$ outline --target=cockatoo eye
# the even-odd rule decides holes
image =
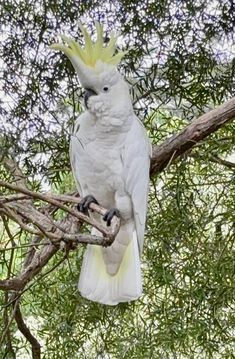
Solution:
[[[108,92],[109,91],[109,87],[108,86],[104,86],[103,88],[103,92]]]

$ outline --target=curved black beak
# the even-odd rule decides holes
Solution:
[[[90,89],[84,89],[86,90],[84,96],[84,101],[86,109],[88,108],[87,105],[88,100],[90,96],[98,95],[97,94],[94,90]]]

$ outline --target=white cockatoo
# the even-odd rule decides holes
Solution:
[[[121,216],[121,227],[112,245],[106,248],[95,245],[88,245],[83,260],[78,286],[81,295],[91,300],[105,304],[112,305],[137,299],[142,294],[142,285],[140,263],[140,258],[143,246],[146,216],[149,181],[149,171],[151,151],[151,146],[144,127],[134,113],[127,83],[116,69],[124,53],[116,51],[115,46],[117,38],[112,34],[109,42],[104,44],[102,26],[96,22],[97,37],[96,42],[92,41],[86,29],[80,25],[85,41],[83,48],[72,39],[62,36],[64,44],[52,44],[51,48],[64,52],[72,63],[82,86],[86,90],[84,99],[86,110],[79,117],[76,122],[70,145],[70,156],[72,169],[79,191],[83,198],[80,209],[84,211],[88,209],[91,202],[95,201],[109,210],[101,220],[110,225],[113,215]],[[97,230],[93,229],[92,234],[101,235]]]

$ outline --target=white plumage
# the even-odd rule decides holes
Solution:
[[[78,287],[82,295],[91,300],[113,305],[122,302],[136,299],[141,295],[142,289],[140,266],[140,256],[143,244],[146,214],[149,176],[150,145],[143,126],[133,112],[127,86],[120,77],[109,93],[90,97],[88,106],[89,110],[82,114],[78,119],[75,127],[75,131],[71,138],[70,155],[73,172],[82,196],[91,194],[107,209],[116,208],[120,211],[122,220],[121,228],[112,246],[108,248],[102,248],[98,246],[88,245],[83,262]],[[115,108],[120,102],[120,108],[118,112],[112,110],[112,99],[115,99]]]
[[[88,244],[83,261],[78,286],[79,290],[83,296],[91,300],[110,305],[137,299],[142,294],[142,286],[140,264],[140,258],[143,246],[149,181],[149,168],[151,152],[151,146],[145,130],[142,124],[134,114],[128,86],[114,66],[97,60],[95,66],[88,66],[78,57],[78,53],[71,40],[71,50],[67,50],[64,45],[57,45],[53,47],[62,50],[68,55],[74,66],[83,87],[90,91],[85,100],[86,111],[77,118],[70,144],[70,156],[72,169],[81,196],[93,195],[100,204],[108,209],[117,208],[121,215],[121,228],[113,244],[107,248]],[[92,45],[96,51],[97,45],[89,44],[89,51],[93,51]],[[91,233],[101,235],[97,230],[93,229]],[[104,221],[96,215],[97,220]]]

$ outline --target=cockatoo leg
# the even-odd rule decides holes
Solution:
[[[118,209],[114,208],[113,208],[109,210],[108,210],[103,217],[103,220],[106,221],[107,226],[110,226],[111,224],[112,218],[115,216],[120,217],[120,213]]]
[[[96,200],[94,196],[90,195],[86,195],[88,196],[83,197],[81,201],[77,206],[78,211],[79,211],[87,215],[88,215],[88,210],[91,203],[99,204],[97,200]]]

